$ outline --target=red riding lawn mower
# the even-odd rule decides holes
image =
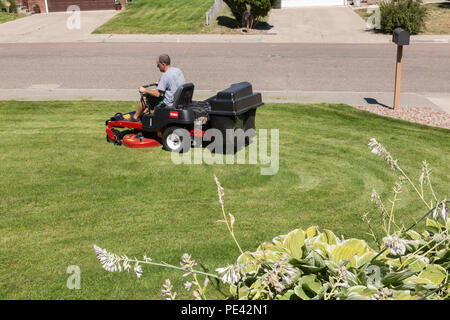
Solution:
[[[227,129],[241,129],[246,132],[250,129],[255,130],[255,119],[256,109],[263,105],[261,94],[253,92],[251,83],[246,82],[233,84],[228,88],[219,92],[215,96],[203,101],[192,101],[195,86],[191,83],[187,83],[178,88],[175,94],[173,107],[157,107],[149,112],[142,115],[141,122],[128,121],[136,112],[117,113],[106,122],[107,141],[119,145],[124,145],[130,148],[149,148],[162,145],[165,150],[173,152],[187,152],[195,141],[194,137],[202,137],[207,129],[214,128],[220,130],[225,138]],[[231,142],[224,138],[224,144]],[[121,131],[116,128],[127,128]],[[143,101],[143,94],[140,99]]]

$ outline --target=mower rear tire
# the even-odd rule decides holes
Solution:
[[[188,152],[191,147],[191,137],[188,130],[177,126],[168,127],[164,132],[162,136],[162,141],[164,149],[171,152],[181,153]]]

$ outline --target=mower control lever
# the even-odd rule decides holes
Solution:
[[[152,83],[150,84],[141,86],[144,88],[147,88],[153,86],[157,86],[157,83]]]

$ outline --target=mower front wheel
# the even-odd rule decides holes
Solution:
[[[180,127],[173,126],[166,129],[163,134],[162,139],[164,149],[171,152],[181,153],[188,152],[191,146],[191,137],[188,130]]]
[[[120,131],[115,129],[111,129],[111,130],[114,135],[115,139],[113,140],[112,140],[107,133],[106,137],[106,141],[110,143],[114,143],[116,145],[121,145],[121,142],[119,138],[120,132]]]

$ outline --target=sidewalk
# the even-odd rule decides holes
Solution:
[[[339,103],[346,104],[357,107],[360,106],[383,106],[392,107],[393,101],[393,92],[352,92],[330,91],[262,91],[255,89],[255,91],[261,92],[264,102],[285,103],[307,103],[311,104],[322,103]],[[118,101],[139,101],[139,95],[137,90],[131,89],[56,89],[40,87],[33,89],[27,89],[27,94],[24,98],[23,89],[0,89],[0,100],[21,100],[34,101],[57,100],[95,100]],[[412,107],[428,108],[447,112],[450,116],[450,93],[401,93],[400,98],[400,105],[405,108]],[[218,90],[196,90],[194,94],[194,100],[204,100],[216,94]]]
[[[106,10],[102,11],[89,11],[80,13],[80,29],[69,29],[68,26],[74,26],[73,15],[65,12],[58,12],[46,14],[34,14],[8,22],[0,24],[0,43],[35,43],[76,42],[91,41],[97,39],[96,41],[101,41],[101,37],[97,37],[91,34],[96,28],[109,20],[118,13],[114,10]]]
[[[79,42],[141,42],[177,43],[181,42],[192,43],[389,43],[392,39],[391,35],[375,34],[366,30],[365,22],[355,13],[351,7],[318,7],[273,9],[268,20],[275,27],[266,34],[259,33],[239,34],[166,34],[151,35],[147,34],[90,34],[98,27],[117,14],[117,11],[81,11],[81,29],[67,29],[67,21],[71,15],[63,12],[35,15],[0,24],[0,43],[56,43]],[[450,35],[419,35],[411,37],[411,42],[431,42],[450,43]]]
[[[273,9],[270,14],[269,23],[275,27],[270,31],[277,34],[278,41],[286,42],[333,43],[385,43],[391,41],[391,35],[376,34],[366,31],[366,22],[358,16],[349,6],[341,6],[339,7],[311,7],[293,8]]]

